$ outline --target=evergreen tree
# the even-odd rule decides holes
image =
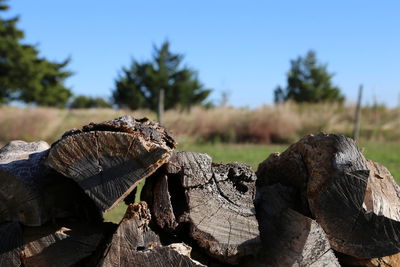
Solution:
[[[287,88],[277,87],[274,92],[275,98],[275,102],[283,102],[288,100],[292,100],[296,102],[338,102],[342,103],[344,100],[344,96],[340,93],[340,89],[332,84],[331,79],[334,76],[327,71],[327,65],[318,63],[315,51],[309,51],[305,58],[301,57],[291,61],[291,67],[287,75]]]
[[[187,109],[194,105],[203,103],[212,90],[205,89],[202,83],[198,80],[196,72],[186,66],[181,67],[183,56],[179,54],[170,53],[168,42],[164,42],[160,48],[155,47],[152,60],[144,62],[133,61],[130,68],[123,67],[122,72],[115,81],[115,88],[113,92],[113,101],[120,107],[128,107],[132,109],[145,108],[156,110],[158,103],[158,93],[161,88],[165,90],[165,108],[168,109],[176,107]]]
[[[13,100],[19,100],[28,103],[49,106],[64,106],[67,101],[72,94],[64,85],[64,80],[70,76],[71,72],[63,70],[69,62],[69,59],[60,63],[48,61],[47,59],[39,57],[39,53],[35,46],[24,44],[20,42],[24,37],[24,33],[17,28],[18,17],[7,19],[0,17],[0,103],[6,103]],[[5,4],[5,0],[0,0],[0,12],[8,10],[9,6]]]
[[[110,108],[112,107],[110,103],[103,98],[99,97],[90,97],[82,95],[75,97],[70,105],[70,108],[78,109],[89,108]]]

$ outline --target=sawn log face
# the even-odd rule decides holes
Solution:
[[[190,247],[180,244],[175,244],[167,246],[162,246],[158,236],[149,228],[149,223],[151,219],[150,212],[145,202],[141,202],[129,205],[126,213],[113,236],[98,266],[131,266],[166,267],[185,266],[189,267],[194,266],[204,266],[190,259]]]
[[[241,257],[255,254],[260,245],[258,225],[255,215],[253,201],[255,194],[255,176],[248,166],[236,163],[226,164],[212,164],[211,159],[208,155],[189,152],[175,152],[165,168],[165,173],[152,178],[152,182],[143,189],[143,196],[150,200],[152,212],[159,227],[170,232],[180,232],[181,237],[189,235],[191,239],[209,255],[225,263],[238,263]],[[187,233],[185,229],[189,229]]]
[[[175,142],[161,126],[146,119],[139,120],[126,116],[118,119],[97,124],[92,123],[83,127],[82,131],[76,130],[65,133],[62,139],[53,145],[46,160],[48,166],[77,182],[80,186],[94,201],[99,208],[104,211],[113,207],[129,194],[141,180],[153,173],[157,168],[166,162],[175,146]]]
[[[255,202],[257,218],[260,225],[260,232],[263,246],[259,254],[257,262],[258,266],[328,266],[335,267],[340,265],[336,258],[327,238],[323,230],[316,221],[309,218],[296,211],[298,204],[298,198],[299,194],[297,189],[276,183],[268,186],[261,186],[257,185],[257,196]]]
[[[325,231],[332,247],[337,251],[362,259],[381,257],[390,255],[400,252],[400,247],[399,194],[399,188],[387,170],[374,163],[367,161],[352,140],[343,136],[331,134],[308,135],[282,153],[273,155],[260,165],[257,174],[266,184],[280,183],[292,186],[300,190],[307,201],[308,207],[303,204],[303,209],[309,209],[312,215]],[[278,166],[286,166],[285,170]]]
[[[47,155],[49,146],[48,144],[42,141],[29,143],[22,141],[13,141],[0,149],[0,222],[11,221],[18,221],[25,225],[32,226],[39,226],[44,223],[49,219],[49,215],[45,209],[43,198],[43,188],[45,184],[44,178],[46,170],[42,163],[43,158]]]

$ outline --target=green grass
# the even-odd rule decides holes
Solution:
[[[219,162],[223,163],[232,162],[240,162],[250,165],[254,171],[257,169],[258,164],[267,158],[271,153],[284,151],[289,146],[285,145],[267,145],[245,144],[186,144],[178,146],[177,150],[191,151],[209,154],[213,159],[213,162]],[[367,159],[370,159],[386,166],[395,178],[398,184],[400,181],[400,143],[365,143],[360,145],[360,147]],[[126,205],[122,203],[114,209],[104,215],[106,220],[109,221],[118,222],[122,217],[126,209]],[[138,186],[138,192],[140,192],[142,185]],[[135,200],[139,200],[138,195],[137,195]]]
[[[287,147],[287,145],[267,145],[245,144],[192,144],[186,145],[178,146],[178,150],[192,151],[197,152],[209,154],[212,158],[214,162],[220,163],[237,162],[244,163],[250,165],[254,171],[257,169],[259,163],[266,159],[271,153],[284,151]]]
[[[391,173],[395,179],[398,184],[400,184],[400,143],[387,143],[371,142],[369,143],[361,144],[360,147],[362,151],[366,158],[372,160],[381,164],[385,166]]]

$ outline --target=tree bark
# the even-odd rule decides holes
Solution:
[[[151,217],[150,212],[145,202],[141,202],[129,205],[125,215],[113,236],[110,243],[105,252],[98,266],[130,266],[134,264],[135,266],[152,267],[199,266],[204,266],[199,263],[194,261],[190,257],[190,247],[182,244],[174,244],[167,246],[162,246],[158,236],[149,228],[149,224]]]
[[[322,134],[310,135],[305,137],[282,153],[272,155],[260,165],[257,174],[262,183],[267,184],[281,183],[292,186],[301,191],[303,211],[309,209],[310,214],[324,230],[332,247],[337,251],[361,259],[378,258],[398,253],[400,249],[400,224],[399,219],[400,191],[389,172],[381,166],[365,159],[352,140],[343,136],[333,134],[329,135]]]
[[[156,222],[160,228],[164,228],[167,232],[178,233],[182,239],[190,237],[203,251],[222,262],[233,264],[238,263],[242,257],[254,254],[260,245],[258,225],[255,215],[253,203],[255,191],[255,176],[248,166],[236,163],[226,164],[212,164],[211,159],[208,155],[189,152],[176,152],[166,166],[165,173],[153,178],[152,182],[145,186],[142,192],[145,199],[149,199],[152,205],[151,209]]]
[[[100,210],[105,211],[113,207],[126,197],[137,185],[141,180],[147,177],[168,160],[175,146],[175,142],[168,134],[165,129],[147,119],[139,120],[126,116],[117,119],[97,124],[92,123],[83,127],[82,131],[76,130],[70,131],[64,134],[63,138],[53,145],[46,160],[48,166],[77,182],[82,189],[92,198]]]
[[[29,143],[21,141],[12,141],[0,150],[0,222],[11,221],[18,221],[25,225],[32,226],[39,226],[49,219],[49,215],[44,207],[43,198],[43,188],[44,184],[43,177],[46,168],[42,165],[42,160],[48,152],[49,145],[42,141]]]

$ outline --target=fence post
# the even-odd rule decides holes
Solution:
[[[362,93],[363,89],[363,85],[361,85],[359,86],[358,99],[356,109],[354,125],[353,135],[353,139],[356,141],[357,141],[359,137],[360,127],[361,109]]]
[[[158,104],[157,117],[159,124],[163,124],[164,114],[164,89],[162,88],[160,88],[158,96]]]

